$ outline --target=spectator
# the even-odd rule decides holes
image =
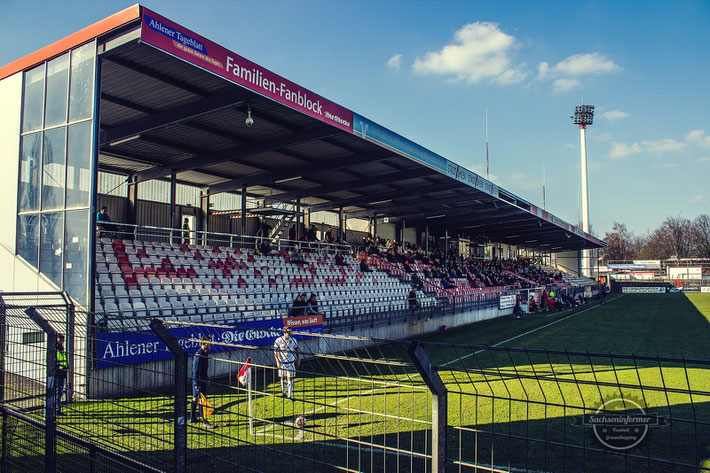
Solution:
[[[270,239],[263,239],[261,244],[260,247],[260,254],[264,256],[269,256],[271,253]]]
[[[291,241],[296,241],[296,226],[294,225],[292,225],[289,230],[289,232],[288,239]]]
[[[183,243],[187,245],[191,244],[190,243],[190,228],[189,219],[186,217],[184,220],[182,228],[183,230]]]
[[[601,300],[601,302],[603,305],[606,301],[607,290],[607,286],[604,284],[602,284],[599,291],[599,295]]]
[[[408,295],[408,297],[409,309],[413,312],[421,308],[421,306],[418,300],[417,301],[417,296],[415,290],[411,289]]]
[[[339,252],[335,255],[335,264],[339,266],[344,266],[344,259],[343,255]]]
[[[360,264],[360,271],[363,272],[372,272],[372,271],[369,266],[368,266],[366,257],[365,257],[361,259]]]
[[[290,316],[302,316],[306,314],[306,310],[307,304],[305,300],[305,293],[298,295],[295,299],[293,303],[292,307],[290,311]]]
[[[539,308],[535,300],[534,296],[531,295],[529,301],[529,312],[532,313],[533,313],[540,309]]]
[[[329,228],[326,233],[324,239],[327,243],[332,244],[335,242],[335,237],[332,228]]]
[[[524,313],[522,309],[521,305],[519,301],[516,301],[516,303],[513,311],[513,315],[514,315],[516,319],[521,319]]]
[[[311,224],[311,225],[306,234],[306,240],[310,242],[314,242],[317,240],[316,233],[316,228],[315,224]]]
[[[423,284],[421,280],[417,274],[413,273],[411,277],[411,284],[414,290],[422,290],[423,288]]]
[[[106,206],[103,206],[100,211],[99,213],[98,211],[96,218],[97,222],[108,223],[112,222],[108,214],[108,210]]]
[[[290,259],[291,263],[296,264],[300,264],[305,265],[306,263],[305,259],[298,246],[296,246],[292,252],[290,256]]]
[[[306,309],[306,315],[315,315],[320,314],[316,294],[312,292],[307,302]]]

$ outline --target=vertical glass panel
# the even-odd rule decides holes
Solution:
[[[85,121],[68,127],[67,156],[67,198],[66,207],[89,206],[89,193],[91,182],[90,168],[91,166],[91,153],[92,121]]]
[[[63,212],[47,213],[41,215],[40,242],[40,255],[39,268],[42,273],[61,288],[62,278],[63,232]]]
[[[23,123],[22,130],[25,132],[36,130],[42,127],[44,91],[44,64],[29,71],[25,72],[24,81],[23,113]]]
[[[19,216],[18,237],[17,241],[18,249],[18,254],[24,258],[28,262],[36,268],[38,265],[39,224],[40,214],[26,214]]]
[[[45,128],[66,122],[67,101],[68,89],[69,53],[47,62],[47,90],[46,103]]]
[[[89,215],[88,210],[78,210],[66,212],[65,250],[64,265],[64,288],[75,300],[81,304],[86,304],[87,294],[88,264],[87,266],[89,248],[88,233],[88,227]]]
[[[44,145],[42,177],[42,210],[59,209],[64,207],[65,165],[65,141],[66,127],[61,127],[44,132]]]
[[[39,210],[40,182],[40,176],[42,160],[41,133],[35,133],[22,137],[21,148],[19,195],[19,207],[20,211],[26,211]]]
[[[71,77],[70,94],[70,121],[92,117],[93,113],[94,85],[94,63],[96,47],[93,42],[72,51]]]

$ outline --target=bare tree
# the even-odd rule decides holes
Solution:
[[[693,248],[692,239],[692,225],[690,220],[679,216],[677,217],[668,217],[652,235],[656,251],[659,253],[658,257],[666,259],[671,258],[686,258],[691,256]]]
[[[635,255],[634,238],[623,223],[613,222],[612,232],[606,232],[604,239],[607,245],[603,252],[603,258],[606,262],[632,259]]]
[[[704,214],[699,216],[692,222],[691,231],[691,238],[694,249],[694,254],[699,257],[706,258],[710,258],[710,215]]]

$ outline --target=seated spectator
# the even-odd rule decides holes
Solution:
[[[372,272],[372,271],[368,265],[365,257],[360,261],[360,271],[363,272]]]
[[[548,310],[552,310],[561,311],[562,309],[561,305],[553,298],[551,297],[547,299],[547,302]]]
[[[522,309],[521,305],[519,301],[516,301],[516,303],[513,311],[513,315],[514,315],[516,319],[521,319],[524,313]]]
[[[411,289],[408,295],[408,301],[410,310],[413,311],[417,310],[421,308],[421,306],[418,300],[417,301],[417,296],[415,290]]]
[[[448,277],[449,276],[444,276],[441,281],[442,287],[445,289],[455,288],[456,286],[452,283]]]
[[[303,294],[299,294],[294,301],[289,315],[292,316],[302,316],[306,314],[306,310],[307,304],[305,300],[305,293]]]
[[[303,255],[300,250],[298,246],[297,245],[291,253],[290,258],[290,262],[294,264],[306,264],[306,262]]]
[[[268,239],[264,239],[261,244],[259,248],[260,252],[261,255],[265,256],[269,256],[271,253],[271,249],[270,242]]]
[[[583,305],[585,302],[585,300],[581,293],[580,295],[579,293],[578,298],[578,305]]]
[[[335,256],[335,264],[340,266],[344,266],[344,258],[342,254],[341,253],[337,253]]]
[[[318,306],[317,297],[315,293],[312,293],[309,298],[307,302],[306,309],[306,315],[315,315],[320,314],[320,312]]]
[[[108,210],[106,206],[105,206],[101,208],[100,212],[98,212],[96,218],[97,222],[102,222],[109,223],[112,221],[109,216],[108,214]]]

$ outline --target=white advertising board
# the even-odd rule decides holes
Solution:
[[[703,286],[705,287],[701,287],[701,292],[704,293],[710,293],[710,286]]]
[[[665,293],[665,287],[622,287],[622,293]]]
[[[515,306],[516,300],[516,296],[514,295],[501,295],[500,298],[499,303],[499,307],[501,310],[504,309],[514,308]]]

